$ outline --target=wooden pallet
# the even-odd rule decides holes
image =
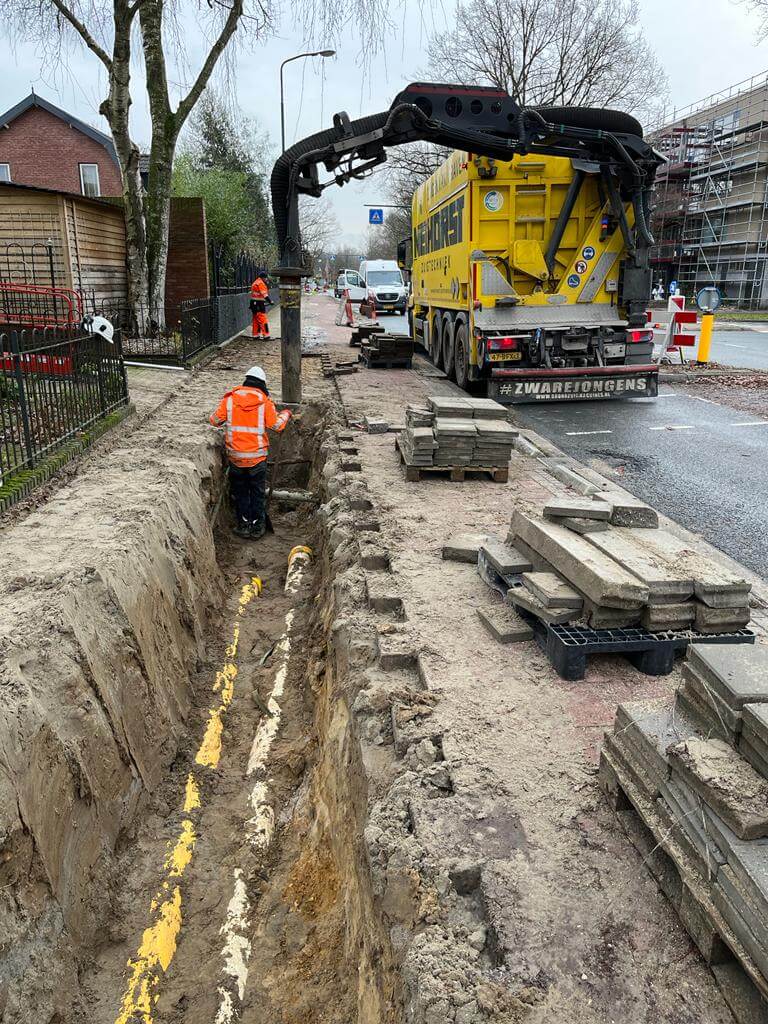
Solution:
[[[405,468],[405,479],[409,482],[417,482],[427,475],[448,475],[448,479],[452,482],[464,482],[467,476],[489,476],[493,482],[502,483],[508,483],[508,467],[447,466],[427,466],[415,465],[407,461],[396,437],[395,445],[400,457],[400,462]]]

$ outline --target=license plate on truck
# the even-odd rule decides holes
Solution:
[[[489,353],[488,356],[489,361],[493,362],[514,361],[520,361],[522,357],[522,352],[500,352],[498,353]]]
[[[504,404],[527,404],[562,401],[656,397],[658,393],[658,366],[622,368],[608,372],[603,368],[587,368],[583,370],[497,370],[489,384],[489,396]]]

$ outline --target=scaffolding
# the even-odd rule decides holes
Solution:
[[[651,254],[655,282],[661,281],[667,290],[675,280],[679,290],[691,300],[701,287],[715,285],[721,292],[724,304],[733,308],[760,309],[768,306],[768,72],[729,88],[681,111],[675,111],[671,121],[648,132],[652,142],[668,161],[658,169],[652,227],[657,243]]]

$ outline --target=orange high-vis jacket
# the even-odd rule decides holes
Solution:
[[[262,278],[258,277],[253,282],[251,286],[251,295],[253,299],[264,300],[269,296],[269,290]]]
[[[282,431],[291,417],[289,409],[278,413],[272,400],[261,390],[253,387],[239,386],[227,392],[209,419],[214,426],[226,425],[225,444],[228,457],[233,464],[240,467],[248,467],[256,465],[267,458],[269,444],[267,429]]]

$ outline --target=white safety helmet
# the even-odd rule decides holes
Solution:
[[[265,372],[260,366],[256,365],[248,369],[246,376],[255,378],[262,381],[266,386],[267,380]]]
[[[86,317],[83,322],[83,327],[86,332],[99,335],[109,342],[113,343],[114,328],[111,322],[102,316],[99,315]]]

